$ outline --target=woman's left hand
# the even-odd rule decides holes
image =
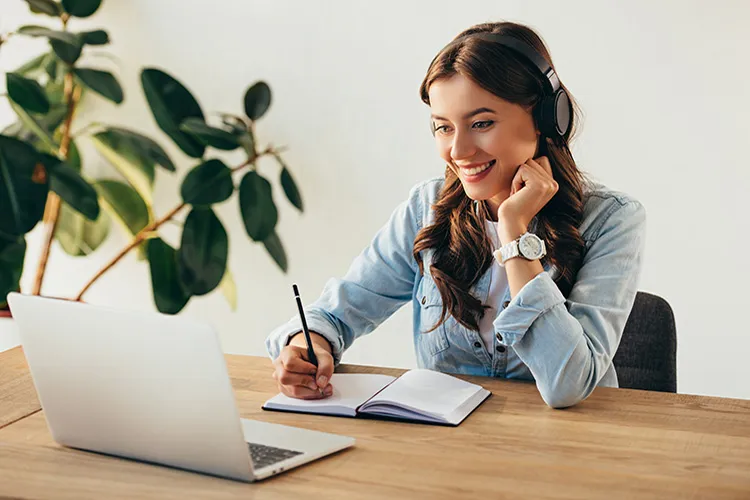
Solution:
[[[543,156],[535,159],[530,159],[519,167],[512,181],[511,188],[511,194],[500,206],[498,210],[498,220],[503,230],[504,238],[501,234],[501,243],[506,244],[510,241],[502,241],[508,239],[512,240],[525,233],[531,221],[547,203],[551,200],[558,190],[558,183],[554,180],[550,163],[547,157]]]

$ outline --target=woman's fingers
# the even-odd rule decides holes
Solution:
[[[516,172],[513,178],[511,186],[511,196],[521,190],[525,183],[524,176],[524,165],[521,165]]]
[[[315,390],[319,389],[314,377],[314,376],[295,373],[283,370],[278,370],[274,373],[278,383],[288,386],[303,386]]]
[[[545,157],[541,157],[536,159],[529,159],[526,164],[529,170],[534,172],[533,176],[541,189],[551,193],[556,193],[559,187],[553,176],[551,166],[548,159]]]
[[[300,399],[319,399],[330,396],[332,393],[332,386],[327,386],[322,392],[318,389],[313,390],[306,387],[281,385],[279,387],[282,393],[289,397]]]
[[[287,346],[282,351],[277,359],[285,370],[292,372],[313,375],[317,372],[316,366],[303,358],[303,349],[296,346]]]

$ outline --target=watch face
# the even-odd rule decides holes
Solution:
[[[519,249],[522,255],[528,259],[534,260],[540,258],[542,253],[542,248],[540,239],[534,235],[528,235],[528,236],[521,238],[519,242]]]

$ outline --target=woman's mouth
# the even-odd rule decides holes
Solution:
[[[475,182],[479,181],[489,174],[492,168],[496,164],[496,160],[492,160],[479,166],[468,169],[462,168],[460,169],[463,177],[467,182]]]

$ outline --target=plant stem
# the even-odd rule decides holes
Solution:
[[[161,218],[153,222],[145,227],[136,234],[131,242],[119,252],[84,285],[83,289],[79,292],[74,300],[81,301],[83,296],[98,279],[116,264],[135,247],[150,237],[152,233],[165,223],[169,221],[187,205],[184,201]],[[254,163],[260,157],[269,154],[274,154],[275,150],[270,147],[264,151],[251,157],[245,162],[231,169],[232,173],[236,172]]]
[[[59,196],[54,193],[49,192],[44,212],[43,221],[45,228],[44,243],[39,263],[36,271],[32,295],[40,295],[47,264],[59,217],[61,202]],[[64,84],[64,94],[68,109],[62,130],[62,138],[58,154],[67,160],[70,152],[70,134],[73,117],[81,94],[81,88],[74,86],[73,72],[69,72],[65,75]]]
[[[128,253],[148,237],[148,235],[157,229],[163,224],[168,221],[177,214],[187,204],[183,202],[177,206],[160,219],[153,222],[145,227],[136,234],[132,242],[125,247],[116,255],[101,269],[94,275],[78,294],[74,300],[81,301],[84,294],[98,279],[124,257]]]

